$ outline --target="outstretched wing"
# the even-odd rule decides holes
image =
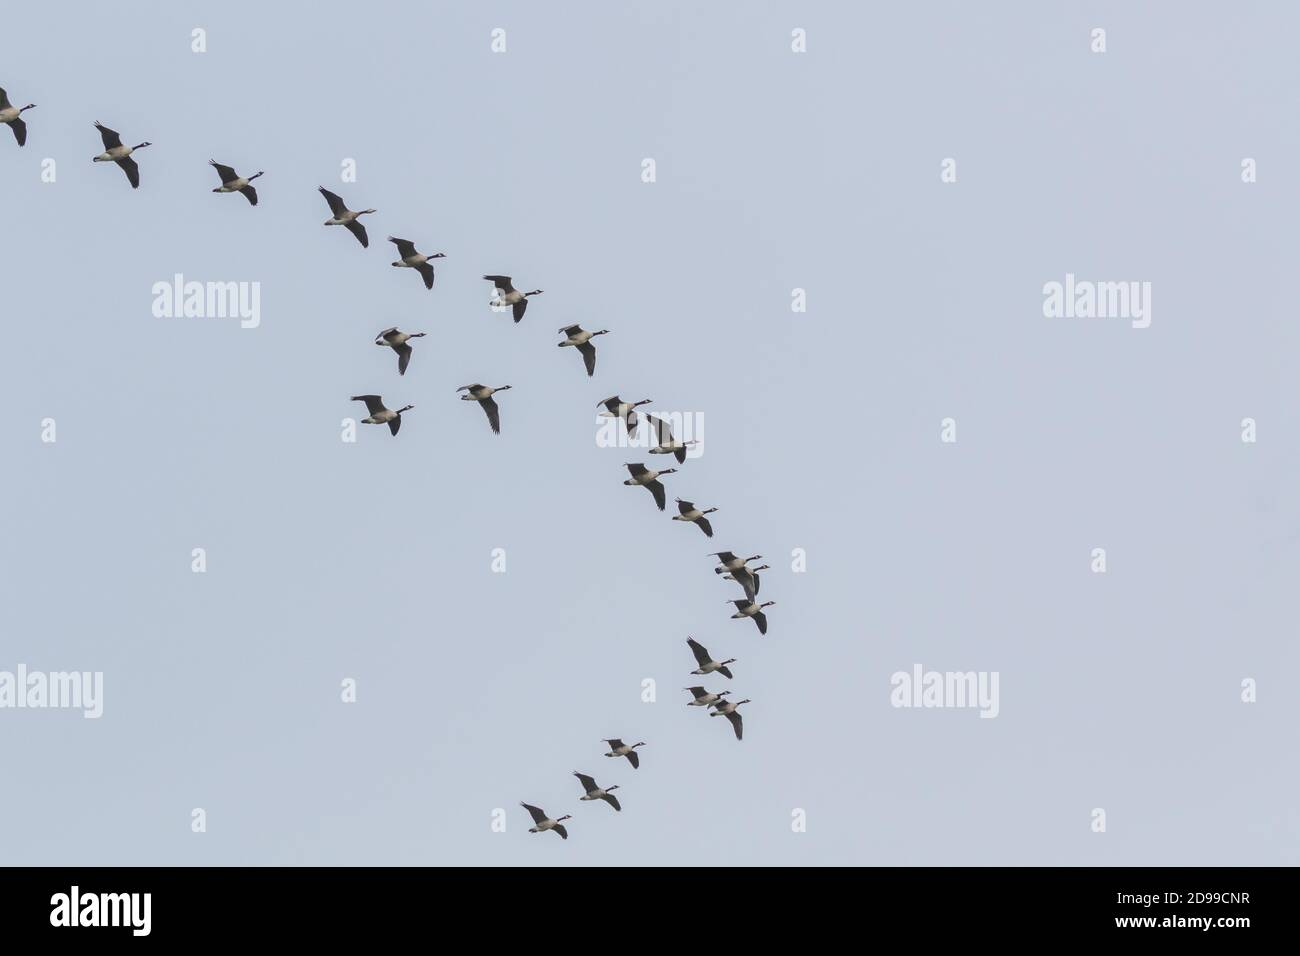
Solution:
[[[9,123],[19,147],[24,146],[27,138],[27,128],[25,122],[20,118],[16,118]]]
[[[214,167],[218,174],[222,184],[233,181],[238,178],[236,171],[230,166],[218,163],[214,160],[210,160],[210,165]]]
[[[494,283],[494,287],[502,292],[507,294],[514,291],[511,278],[512,277],[500,275],[484,275],[483,278]]]
[[[603,795],[602,799],[608,803],[617,811],[621,811],[621,806],[617,798],[611,794],[607,793]]]
[[[631,750],[626,756],[633,767],[635,769],[639,768],[639,757],[635,750]]]
[[[521,804],[530,814],[535,824],[539,824],[547,818],[544,811],[537,807],[520,802]]]
[[[378,395],[360,395],[350,398],[354,401],[362,401],[366,404],[368,412],[372,415],[384,410],[384,406],[382,402],[382,397]]]
[[[134,159],[128,156],[116,161],[125,173],[133,189],[138,188],[140,183],[138,165]]]
[[[499,407],[491,396],[481,400],[480,403],[486,414],[490,424],[491,430],[496,434],[500,433]]]
[[[577,346],[578,351],[582,354],[587,373],[589,377],[593,376],[596,362],[596,349],[589,341]]]
[[[389,236],[388,241],[393,242],[397,247],[399,255],[403,259],[417,254],[413,241],[405,239],[401,239]]]
[[[435,275],[433,267],[430,263],[426,262],[417,267],[419,272],[423,278],[426,289],[432,290],[435,280]]]
[[[335,217],[347,211],[346,206],[341,198],[336,194],[322,187],[318,187],[319,192],[323,195]]]
[[[345,228],[354,235],[364,248],[368,248],[368,236],[365,228],[359,221],[355,219],[345,224]]]
[[[413,350],[409,344],[404,343],[394,347],[399,357],[399,374],[404,375],[409,363]]]
[[[706,517],[702,517],[693,522],[705,533],[707,537],[711,538],[713,535],[711,524]]]
[[[118,147],[122,146],[122,144],[119,133],[97,122],[93,125],[99,130],[106,151]]]
[[[688,637],[687,641],[698,664],[702,666],[710,661],[711,658],[707,649],[693,639]]]
[[[733,711],[725,715],[732,724],[737,741],[743,739],[743,723],[741,715],[738,711]]]
[[[528,305],[528,298],[523,298],[514,304],[512,311],[514,323],[518,323],[523,318]]]
[[[575,771],[574,774],[579,780],[585,792],[590,792],[598,788],[593,777]]]
[[[240,189],[240,192],[247,198],[251,205],[256,206],[258,202],[258,198],[256,190],[252,185],[246,185]]]
[[[666,494],[664,486],[657,480],[652,480],[645,485],[651,491],[659,511],[664,511],[666,506]]]

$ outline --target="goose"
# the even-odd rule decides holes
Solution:
[[[380,332],[375,341],[375,345],[391,347],[398,354],[398,366],[400,375],[404,375],[410,360],[412,349],[408,343],[410,339],[426,336],[425,332],[406,333],[395,327]]]
[[[652,423],[656,431],[656,445],[649,450],[649,454],[673,454],[680,465],[685,463],[687,452],[687,446],[697,444],[696,439],[682,442],[674,438],[669,423],[664,419],[657,416],[647,415],[648,420]]]
[[[753,598],[744,600],[730,600],[726,603],[734,604],[738,611],[730,617],[734,619],[749,617],[754,620],[761,634],[765,635],[767,631],[767,619],[762,609],[775,604],[772,600],[759,605]]]
[[[618,784],[607,788],[600,788],[596,783],[593,777],[574,771],[574,776],[578,777],[586,795],[579,799],[583,801],[603,800],[610,804],[616,811],[621,811],[621,807],[617,798],[609,791],[620,788]]]
[[[642,463],[630,464],[625,465],[632,477],[623,481],[625,485],[638,485],[646,487],[651,492],[660,511],[665,510],[666,502],[666,496],[664,487],[657,479],[663,475],[675,473],[676,469],[666,469],[659,471],[649,470]]]
[[[94,125],[99,131],[105,148],[104,152],[94,158],[93,162],[116,162],[125,173],[133,189],[139,187],[139,172],[137,163],[131,157],[135,151],[153,145],[147,141],[132,147],[124,146],[118,133],[96,121]]]
[[[406,411],[415,407],[409,404],[397,410],[390,410],[383,405],[381,395],[360,395],[350,397],[354,401],[364,401],[370,415],[361,422],[369,424],[388,424],[392,435],[397,435],[401,425],[401,415]]]
[[[510,389],[510,385],[501,386],[495,388],[478,384],[473,384],[458,388],[457,391],[467,391],[468,394],[461,396],[461,400],[473,400],[478,401],[488,417],[491,429],[494,434],[500,434],[499,408],[492,397],[495,393]]]
[[[257,206],[258,198],[255,188],[251,185],[251,181],[264,175],[264,171],[260,171],[248,178],[240,177],[232,167],[209,160],[210,165],[215,168],[221,181],[221,185],[211,191],[220,193],[239,192],[245,196],[252,206]]]
[[[560,333],[564,333],[567,337],[565,341],[557,343],[557,347],[575,346],[582,355],[587,373],[589,377],[594,375],[596,356],[596,351],[590,340],[594,337],[599,335],[608,334],[609,330],[589,331],[584,330],[578,325],[573,325],[556,330]]]
[[[513,287],[511,277],[500,275],[484,275],[483,278],[494,283],[494,289],[499,293],[490,301],[490,305],[495,308],[512,307],[513,319],[515,323],[520,322],[524,315],[528,305],[528,297],[543,294],[543,290],[538,289],[526,293],[520,292]]]
[[[694,699],[686,704],[687,706],[708,707],[722,700],[723,697],[731,693],[730,689],[716,693],[710,692],[701,686],[693,686],[684,688],[692,693]]]
[[[535,825],[527,832],[534,833],[540,833],[552,830],[560,835],[562,839],[567,840],[567,829],[562,825],[562,821],[570,819],[572,815],[565,815],[553,820],[540,808],[520,802],[522,806],[530,813]]]
[[[740,705],[751,702],[748,698],[737,702],[723,701],[713,705],[714,709],[709,716],[725,716],[731,722],[737,740],[741,740],[743,736],[743,723],[742,718],[737,709]]]
[[[761,559],[762,555],[756,555],[745,558],[740,558],[730,551],[724,551],[710,554],[719,559],[720,567],[714,569],[716,574],[723,574],[728,571],[734,571],[740,568],[744,568],[746,564],[750,561]]]
[[[748,598],[752,601],[757,595],[760,588],[760,578],[757,572],[770,569],[767,564],[752,568],[745,567],[723,575],[724,579],[736,581],[741,584]]]
[[[12,106],[5,90],[0,87],[0,122],[10,126],[19,147],[24,147],[27,136],[26,122],[21,119],[21,114],[26,111],[35,108],[36,104],[28,104],[20,108]]]
[[[323,225],[343,225],[354,235],[364,248],[368,248],[368,236],[365,228],[358,220],[359,216],[377,212],[373,208],[357,211],[349,210],[339,196],[321,186],[317,188],[327,202],[332,213],[331,218],[325,221]]]
[[[412,241],[389,236],[388,240],[397,246],[400,259],[390,264],[395,267],[404,267],[417,269],[423,278],[426,289],[432,290],[434,284],[435,276],[431,260],[445,257],[445,253],[436,253],[428,256],[418,253]]]
[[[639,768],[639,757],[635,749],[646,745],[643,741],[628,745],[618,738],[606,738],[602,740],[611,748],[604,756],[613,758],[626,757],[635,769]]]
[[[717,507],[700,510],[691,502],[678,498],[676,501],[680,512],[678,516],[673,516],[672,520],[692,522],[696,524],[710,539],[713,535],[711,524],[705,515],[718,511]]]
[[[721,661],[714,661],[706,648],[688,636],[687,642],[690,647],[699,667],[690,673],[697,675],[705,675],[715,672],[719,673],[728,679],[732,679],[732,674],[726,665],[736,662],[734,658]]]
[[[626,426],[629,438],[634,438],[638,420],[634,409],[639,406],[651,403],[651,398],[632,403],[624,402],[616,395],[600,401],[597,405],[605,405],[606,411],[598,413],[598,417],[613,418],[622,418]]]

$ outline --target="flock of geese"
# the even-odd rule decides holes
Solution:
[[[728,600],[736,609],[732,619],[751,618],[762,635],[768,631],[764,610],[775,602],[759,603],[760,573],[767,565],[749,567],[761,554],[742,558],[727,550],[711,554],[718,560],[715,573],[740,585],[745,598]],[[147,141],[126,147],[117,131],[95,121],[104,149],[92,161],[117,163],[134,190],[140,187],[140,167],[133,155],[152,144]],[[710,691],[703,686],[691,686],[689,704],[729,720],[737,740],[743,739],[743,722],[738,708],[750,700],[729,701],[730,690]],[[492,283],[493,295],[488,305],[495,310],[509,309],[516,324],[524,318],[531,298],[542,295],[544,290],[519,291],[510,275],[486,274],[483,279]],[[378,212],[374,209],[350,210],[338,194],[318,186],[332,214],[323,225],[345,227],[365,249],[370,239],[360,217]],[[389,236],[400,257],[391,266],[417,270],[427,290],[432,290],[435,282],[433,260],[446,257],[444,253],[419,253],[413,240]],[[672,455],[679,466],[686,463],[688,448],[697,442],[676,439],[666,419],[645,412],[655,440],[648,454]],[[492,386],[475,383],[458,388],[461,400],[477,402],[486,415],[492,433],[501,434],[500,409],[494,397],[512,388],[511,384]],[[677,468],[650,469],[643,463],[628,463],[625,485],[646,487],[660,512],[666,509],[666,490],[660,478],[677,472]],[[387,425],[393,437],[399,433],[403,414],[414,408],[410,403],[394,409],[386,406],[381,394],[352,395],[351,400],[366,404],[365,424]],[[582,357],[587,377],[594,377],[596,361],[595,337],[610,333],[607,329],[590,331],[571,324],[558,330],[565,338],[557,346],[575,348]],[[243,177],[231,166],[210,160],[221,182],[212,192],[242,194],[253,207],[258,205],[258,192],[251,183],[266,174],[262,171]],[[392,327],[379,332],[374,344],[390,348],[396,353],[398,375],[405,375],[413,355],[412,341],[427,334]],[[641,418],[635,410],[653,400],[625,402],[616,394],[596,404],[604,407],[599,417],[620,419],[630,439],[634,439]],[[717,661],[703,645],[689,636],[686,641],[697,664],[691,675],[718,675],[730,681],[736,657]],[[0,87],[0,122],[9,125],[20,148],[26,144],[28,130],[22,115],[36,106],[13,107],[5,90]],[[574,771],[582,792],[581,801],[603,801],[618,812],[623,808],[613,793],[620,785],[600,786],[592,775]],[[699,509],[693,502],[678,498],[678,513],[672,520],[694,523],[709,539],[714,530],[707,516],[719,510],[714,507]],[[537,806],[521,803],[532,818],[531,834],[552,831],[567,839],[567,814],[553,818]],[[647,745],[642,741],[627,745],[621,738],[605,738],[607,758],[625,758],[634,770],[640,767],[638,749]]]

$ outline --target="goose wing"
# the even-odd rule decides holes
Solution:
[[[417,270],[423,278],[426,289],[430,290],[434,287],[435,275],[433,266],[430,263],[426,262],[418,266]]]
[[[765,613],[761,611],[752,616],[755,622],[758,627],[760,634],[765,635],[767,632],[767,619]]]
[[[402,417],[399,413],[395,418],[391,419],[388,423],[392,436],[396,436],[401,426]]]
[[[20,117],[13,120],[9,123],[18,146],[21,147],[25,145],[27,134],[27,128],[25,123]]]
[[[398,355],[398,360],[399,374],[404,375],[409,363],[413,350],[409,344],[403,343],[399,345],[392,346]]]
[[[622,740],[618,738],[605,739],[604,741],[610,746],[611,750],[616,750],[625,745]]]
[[[134,159],[128,156],[115,161],[122,169],[125,173],[133,189],[138,188],[140,182],[138,165]]]
[[[418,254],[417,253],[413,241],[405,239],[401,239],[389,236],[388,240],[396,245],[398,250],[399,256],[404,259]]]
[[[519,323],[524,316],[528,305],[528,298],[523,298],[514,304],[512,309],[513,319],[515,323]]]
[[[638,463],[633,463],[625,466],[633,478],[637,478],[646,473],[647,469],[644,464]]]
[[[530,814],[535,824],[539,824],[548,818],[546,813],[540,808],[520,802],[521,804]]]
[[[666,506],[666,494],[664,486],[657,480],[653,480],[644,485],[649,489],[653,496],[659,511],[664,511]]]
[[[377,395],[360,395],[350,398],[354,401],[362,401],[366,404],[368,412],[372,415],[385,410],[381,396]]]
[[[500,430],[499,407],[491,396],[479,401],[486,414],[491,428],[494,434],[499,434]]]
[[[345,224],[345,228],[354,235],[364,248],[368,248],[368,236],[365,228],[359,220],[353,219]]]
[[[331,211],[336,218],[343,213],[348,211],[342,199],[336,194],[322,187],[318,187],[319,192],[323,195],[327,202]]]
[[[252,185],[246,185],[239,190],[248,200],[252,206],[256,206],[258,203],[258,198],[256,190]]]
[[[99,131],[106,151],[114,148],[121,147],[122,143],[118,132],[107,127],[96,121],[95,126]]]
[[[700,517],[694,522],[710,539],[713,535],[713,532],[710,521],[705,517]]]
[[[483,278],[494,283],[494,287],[503,293],[508,294],[514,290],[511,277],[500,275],[484,275]]]
[[[577,346],[578,351],[582,354],[587,374],[589,377],[593,376],[596,362],[596,350],[594,346],[590,341]]]
[[[727,718],[732,724],[737,741],[743,739],[743,721],[741,715],[738,711],[733,710],[725,714]]]
[[[11,104],[7,95],[7,92],[2,88],[0,88],[0,110],[10,108]]]
[[[697,642],[693,638],[688,638],[687,641],[698,664],[702,666],[710,662],[711,658],[709,653],[705,647]]]
[[[210,160],[210,165],[214,167],[218,174],[222,184],[234,181],[239,178],[235,170],[230,166],[218,163],[214,160]]]
[[[617,811],[621,811],[621,806],[617,798],[613,795],[609,793],[605,793],[601,799],[608,803]]]
[[[575,771],[574,774],[579,780],[586,794],[598,789],[597,785],[593,777]]]
[[[558,332],[570,337],[578,332],[582,331],[581,326],[579,325],[571,325],[571,326],[560,328]]]
[[[635,750],[630,750],[626,756],[633,768],[638,770],[639,766],[639,756]]]

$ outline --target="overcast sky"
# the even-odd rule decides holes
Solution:
[[[0,86],[29,111],[26,148],[0,129],[0,230],[6,326],[0,670],[103,671],[103,715],[0,709],[0,861],[19,864],[1293,864],[1300,862],[1295,625],[1300,567],[1299,337],[1294,292],[1299,14],[1283,5],[960,3],[257,3],[88,5],[9,4],[0,43]],[[665,479],[669,494],[717,508],[712,542],[621,483],[644,450],[597,447],[596,401],[614,393],[703,421],[703,453]],[[922,668],[999,674],[999,712],[891,707],[890,675]],[[1151,282],[1151,323],[1043,316],[1044,284],[1085,279]],[[260,321],[154,317],[151,287],[180,273],[190,280],[260,283]],[[714,576],[708,550],[765,555],[770,632],[728,617],[735,586]],[[340,423],[365,414],[348,396],[372,392],[409,411],[399,437],[366,425],[346,444]],[[698,681],[745,699],[745,739],[684,701]],[[141,189],[102,163],[95,119],[140,143]],[[542,290],[519,325],[489,310],[487,272]],[[433,292],[392,262],[391,233],[444,253]],[[367,209],[370,249],[330,227],[318,184]],[[213,192],[211,157],[259,178],[260,206]],[[372,338],[389,325],[425,331],[405,378]],[[553,330],[572,323],[603,329],[594,380]],[[505,383],[499,438],[455,387]],[[692,677],[687,634],[736,663],[734,680]],[[530,835],[521,800],[572,815],[569,840]],[[581,802],[574,769],[619,786],[624,811]],[[602,756],[605,736],[646,741],[640,770]]]

